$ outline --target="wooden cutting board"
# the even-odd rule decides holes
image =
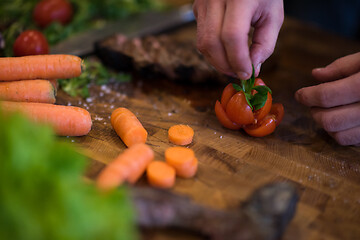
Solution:
[[[243,201],[257,188],[270,182],[279,181],[286,181],[294,183],[298,189],[300,197],[296,215],[284,235],[283,239],[355,239],[360,236],[360,147],[341,147],[311,120],[309,109],[297,103],[293,96],[295,91],[301,87],[315,84],[310,74],[312,68],[326,65],[337,58],[360,50],[360,44],[322,32],[286,18],[274,55],[264,64],[261,78],[272,88],[274,101],[284,103],[285,115],[282,123],[272,135],[262,138],[255,138],[248,136],[242,131],[227,130],[219,124],[213,110],[214,102],[219,98],[225,83],[196,85],[187,83],[176,83],[165,79],[136,77],[136,72],[131,83],[120,83],[91,87],[92,97],[87,99],[72,98],[60,91],[58,97],[58,104],[82,106],[90,111],[93,121],[92,131],[86,136],[68,139],[81,146],[89,157],[88,177],[95,178],[102,168],[124,150],[125,146],[110,126],[110,114],[116,107],[126,107],[135,113],[149,133],[148,144],[154,149],[156,160],[164,160],[164,150],[172,145],[167,139],[167,129],[174,124],[189,124],[195,131],[194,141],[190,146],[195,152],[199,160],[199,171],[193,179],[177,179],[173,191],[188,195],[197,202],[217,208],[233,209]],[[143,236],[147,239],[185,239],[177,232],[148,232]],[[195,39],[196,30],[195,26],[189,26],[172,33],[179,38]],[[138,184],[147,184],[143,178]]]

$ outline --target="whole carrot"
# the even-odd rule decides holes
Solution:
[[[10,101],[25,102],[30,102],[51,103],[55,103],[56,99],[55,100],[56,91],[51,82],[47,80],[26,80],[22,81],[18,81],[0,82],[0,100]]]
[[[14,102],[5,101],[1,101],[0,106],[1,110],[5,113],[19,112],[23,114],[33,121],[50,125],[54,130],[57,135],[64,136],[79,136],[86,135],[90,131],[92,123],[90,113],[84,109],[78,107],[68,106],[64,106],[42,103]]]
[[[48,79],[69,78],[76,77],[80,75],[82,70],[82,61],[79,57],[71,55],[31,55],[33,56],[16,57],[12,57],[0,58],[0,81],[8,81],[30,79]]]
[[[108,164],[105,168],[99,175],[97,179],[97,185],[99,189],[105,190],[109,190],[114,188],[120,185],[125,181],[133,184],[139,179],[144,172],[148,165],[154,158],[154,153],[152,149],[147,145],[143,143],[138,143],[128,148],[122,153],[113,161]]]
[[[147,138],[147,132],[142,125],[136,116],[129,110],[125,108],[118,108],[112,112],[111,117],[111,123],[118,136],[121,138],[125,145],[129,147],[135,144],[140,143],[145,143]]]

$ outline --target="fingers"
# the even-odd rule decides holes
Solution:
[[[270,57],[274,50],[279,32],[282,25],[284,19],[283,6],[283,1],[277,1],[276,5],[271,5],[271,8],[269,10],[269,14],[261,19],[256,23],[254,27],[254,31],[251,48],[250,49],[250,54],[252,62],[255,67],[255,74],[257,77],[260,71],[261,65],[266,59]]]
[[[353,104],[337,107],[327,109],[319,108],[315,108],[311,109],[311,113],[313,118],[318,125],[328,132],[337,132],[342,131],[356,127],[360,125],[360,103],[355,103],[357,104]]]
[[[214,67],[221,72],[231,76],[235,75],[229,64],[227,58],[224,48],[220,40],[220,36],[223,22],[225,7],[224,1],[214,0],[207,0],[206,5],[206,12],[203,17],[202,22],[198,27],[197,38],[197,47],[199,50]]]
[[[221,40],[225,48],[226,53],[230,66],[240,79],[246,79],[250,78],[252,70],[251,62],[248,43],[248,35],[250,30],[251,22],[253,15],[255,11],[255,1],[249,0],[240,1],[236,0],[230,0],[232,1],[227,1],[224,20],[221,35]]]
[[[342,131],[333,133],[329,133],[329,135],[333,137],[340,145],[351,145],[360,146],[360,126],[359,126],[357,127],[356,127]]]
[[[300,89],[295,93],[295,97],[297,101],[307,106],[314,107],[320,107],[327,108],[337,106],[344,105],[360,101],[360,96],[359,92],[360,88],[360,72],[347,78],[331,82],[323,83],[315,86],[307,87]]]
[[[313,77],[320,81],[332,81],[348,77],[358,72],[360,72],[360,52],[354,54],[343,57],[336,60],[335,61],[324,68],[319,68],[313,69],[312,73]]]

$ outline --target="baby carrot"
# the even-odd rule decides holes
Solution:
[[[177,175],[181,177],[188,178],[194,176],[196,172],[197,168],[198,162],[192,149],[187,148],[177,146],[179,147],[171,147],[165,150],[165,159],[168,164],[174,167]]]
[[[175,182],[175,177],[176,173],[174,168],[165,162],[159,161],[153,161],[148,165],[147,170],[147,178],[150,185],[161,188],[170,188],[174,186]]]
[[[45,80],[25,80],[23,81],[18,81],[0,82],[0,99],[7,101],[30,102],[53,103],[57,100],[55,98],[56,92],[53,86],[49,81]]]
[[[0,106],[1,110],[5,113],[19,112],[23,114],[33,121],[50,125],[54,130],[57,135],[64,136],[79,136],[86,135],[90,131],[92,123],[90,113],[84,109],[78,107],[68,106],[64,106],[42,103],[13,102],[1,101]]]
[[[0,81],[8,81],[30,79],[48,79],[69,78],[76,77],[80,75],[82,70],[82,61],[79,57],[71,55],[31,55],[33,56],[15,57],[10,57],[0,58]]]
[[[129,110],[125,108],[118,108],[112,112],[111,117],[111,123],[118,136],[121,138],[125,145],[129,147],[137,143],[145,143],[147,138],[147,132],[142,125],[136,116]]]
[[[171,143],[178,145],[187,145],[191,143],[193,139],[194,133],[193,129],[190,126],[186,125],[178,124],[180,125],[175,125],[169,128],[168,133],[168,137]]]
[[[102,171],[97,179],[97,184],[98,188],[105,190],[109,190],[114,188],[122,184],[122,182],[126,181],[133,184],[139,179],[144,172],[148,165],[154,158],[154,152],[150,147],[143,143],[139,143],[132,146],[128,148],[122,153],[113,161],[107,165],[105,169]]]

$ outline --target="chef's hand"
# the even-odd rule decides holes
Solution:
[[[193,9],[197,22],[197,48],[216,69],[226,74],[242,79],[246,79],[250,78],[252,70],[252,64],[254,65],[256,76],[259,74],[261,64],[273,53],[278,35],[280,29],[284,19],[283,0],[195,0]],[[255,27],[250,50],[248,44],[248,36],[251,26]]]
[[[311,114],[315,121],[323,128],[341,145],[360,145],[360,52],[336,60],[332,63],[324,68],[320,68],[312,70],[312,75],[318,80],[326,83],[300,89],[296,92],[295,97],[299,102],[307,106],[311,107]]]

